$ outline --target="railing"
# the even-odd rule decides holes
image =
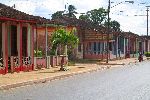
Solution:
[[[10,59],[10,69],[12,74],[15,70],[15,72],[19,72],[20,70],[19,62],[19,58],[15,56],[11,56]],[[8,61],[9,61],[9,60],[8,59]]]
[[[3,68],[4,68],[3,62],[3,58],[0,58],[0,69]]]
[[[24,65],[21,66],[23,71],[26,71],[33,70],[32,58],[30,56],[28,57],[23,57],[22,60],[22,64]]]
[[[0,74],[5,74],[5,70],[3,58],[0,58]]]

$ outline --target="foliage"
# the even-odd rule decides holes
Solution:
[[[56,53],[56,48],[53,47],[50,51],[50,55],[55,55]]]
[[[74,5],[69,5],[68,8],[68,17],[71,17],[76,18],[75,14],[78,12],[75,11],[76,9]]]
[[[52,14],[52,19],[55,19],[62,18],[64,11],[57,11],[56,13]]]
[[[116,31],[120,31],[120,23],[114,20],[109,22],[111,23],[109,24],[111,28],[115,30]],[[104,25],[107,26],[108,26],[108,22],[105,22]]]
[[[34,55],[38,57],[42,57],[42,55],[43,55],[41,50],[36,50],[38,51],[34,50]]]
[[[69,59],[68,64],[68,66],[75,66],[75,62],[74,61],[70,61]]]
[[[77,36],[73,34],[75,33],[72,33],[75,31],[67,32],[66,30],[62,29],[60,29],[56,30],[53,34],[51,39],[52,45],[52,49],[56,50],[59,45],[61,45],[63,47],[66,45],[69,47],[73,48],[78,44],[79,40]]]
[[[150,52],[146,52],[144,53],[146,57],[150,57]]]
[[[58,11],[53,14],[52,15],[52,19],[58,19],[64,17],[62,16],[66,16],[72,18],[76,18],[75,14],[78,12],[75,11],[76,9],[74,5],[69,5],[67,11],[68,9],[67,13],[64,11]]]
[[[87,21],[85,20],[89,20],[89,17],[86,15],[81,15],[80,14],[79,19]]]
[[[107,11],[103,8],[98,8],[100,9],[95,9],[87,12],[86,15],[82,15],[78,17],[81,19],[86,19],[87,20],[88,19],[94,23],[94,25],[102,25],[105,21],[107,19],[106,15],[107,17]]]

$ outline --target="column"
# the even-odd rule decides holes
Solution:
[[[8,55],[10,58],[11,54],[11,26],[9,24],[8,29]]]
[[[29,24],[27,24],[27,55],[28,57],[31,56],[31,52],[30,50],[31,48],[30,49],[31,45],[31,25]]]
[[[45,23],[45,52],[46,64],[46,68],[50,68],[49,67],[47,63],[47,51],[48,45],[47,44],[48,40],[47,42],[48,35],[47,26]],[[67,45],[65,45],[65,55],[67,58]],[[56,66],[58,61],[58,56],[56,56]]]
[[[19,61],[19,65],[20,69],[18,70],[22,71],[22,23],[18,23],[20,24],[17,24],[17,48]]]
[[[98,55],[99,50],[98,46],[99,48],[99,42],[96,42],[96,55]]]
[[[124,38],[124,55],[125,57],[126,47],[125,49],[126,45],[126,38]]]
[[[31,58],[32,70],[34,70],[34,33],[37,31],[34,29],[37,29],[33,26],[32,25],[31,32],[31,39],[30,37],[31,44]]]
[[[2,38],[3,36],[2,41],[2,47],[3,55],[4,63],[5,71],[5,75],[8,71],[8,34],[7,27],[8,29],[7,25],[9,25],[5,22],[6,23],[2,23]]]
[[[116,59],[118,56],[118,42],[119,44],[118,40],[118,36],[117,35],[116,42]]]
[[[149,53],[150,49],[150,41],[148,39],[148,50],[147,50]]]
[[[17,34],[18,38],[18,47],[17,45],[18,49],[18,55],[19,59],[20,71],[22,71],[22,23],[20,23],[17,25],[17,29],[18,35]]]

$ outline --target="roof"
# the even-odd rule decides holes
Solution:
[[[140,36],[140,38],[145,39],[146,39],[150,40],[150,36],[144,35],[145,36]]]
[[[16,19],[16,21],[21,21],[21,20],[25,21],[36,22],[43,22],[47,21],[47,19],[39,16],[35,16],[31,15],[25,13],[15,9],[9,6],[5,5],[1,3],[0,4],[0,19],[2,20],[6,19],[4,20],[9,20]]]
[[[93,30],[99,32],[106,33],[107,28],[101,25],[94,25],[91,21],[87,21],[75,18],[71,18],[64,16],[63,17],[56,19],[52,19],[54,20],[49,21],[49,23],[54,24],[67,26],[71,26],[80,27],[80,29],[86,29]]]

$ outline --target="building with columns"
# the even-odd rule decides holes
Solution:
[[[5,74],[9,72],[14,73],[12,72],[28,71],[33,70],[34,60],[34,34],[36,31],[36,24],[40,19],[43,20],[43,18],[36,16],[29,15],[5,5],[0,3],[0,74]]]

